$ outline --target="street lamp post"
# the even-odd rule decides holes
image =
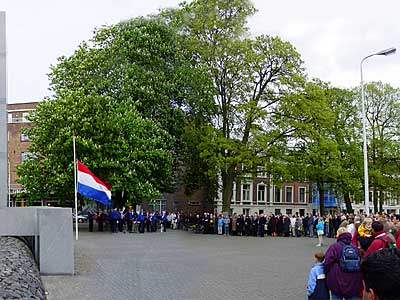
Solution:
[[[369,215],[370,211],[369,210],[369,191],[368,170],[368,159],[367,150],[366,127],[366,121],[365,100],[365,96],[363,78],[363,71],[362,66],[364,61],[369,58],[373,56],[380,55],[385,55],[385,56],[393,54],[396,52],[396,48],[392,47],[369,55],[365,57],[361,60],[360,66],[361,80],[361,85],[362,107],[363,133],[363,151],[364,173],[364,183],[365,203],[364,201],[365,207],[365,214]]]

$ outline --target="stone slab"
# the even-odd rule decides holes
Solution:
[[[38,209],[39,231],[39,237],[40,241],[39,245],[40,259],[40,270],[41,274],[74,274],[73,234],[72,230],[73,226],[72,221],[72,210],[64,208],[49,208],[45,209]]]
[[[10,207],[8,208],[0,208],[0,236],[35,236],[39,234],[37,218],[37,207],[26,207],[24,208]]]

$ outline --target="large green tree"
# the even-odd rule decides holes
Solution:
[[[316,80],[307,84],[305,89],[302,93],[292,96],[293,100],[287,102],[281,106],[281,115],[279,119],[281,126],[287,126],[295,129],[287,142],[288,150],[284,152],[279,161],[286,167],[286,173],[291,180],[297,180],[301,181],[306,179],[316,184],[319,194],[321,215],[325,214],[324,193],[326,186],[345,197],[347,210],[352,211],[349,194],[353,194],[360,189],[360,174],[361,158],[359,145],[360,140],[356,133],[359,127],[352,92],[332,87],[325,83]]]
[[[180,9],[163,13],[164,17],[172,24],[178,28],[182,38],[182,44],[189,61],[193,67],[206,73],[212,83],[209,90],[213,97],[215,106],[209,121],[201,125],[207,128],[200,131],[204,134],[202,139],[198,140],[198,156],[213,166],[208,171],[215,178],[220,176],[224,211],[230,210],[233,184],[242,174],[253,170],[259,164],[270,160],[273,145],[287,133],[279,131],[271,119],[280,101],[301,87],[304,81],[301,57],[291,44],[276,37],[266,36],[250,37],[246,25],[247,19],[256,11],[250,1],[236,0],[231,1],[223,0],[198,0],[190,3],[184,3]]]
[[[161,192],[168,191],[174,176],[174,158],[179,146],[176,142],[181,134],[185,113],[190,114],[192,97],[198,97],[202,93],[200,72],[190,67],[180,54],[177,36],[175,29],[156,18],[139,18],[96,30],[91,40],[80,45],[72,56],[60,58],[59,64],[53,67],[50,75],[51,85],[54,96],[39,104],[32,119],[34,126],[27,131],[32,141],[31,151],[36,155],[31,159],[26,161],[19,169],[20,179],[33,200],[53,195],[60,199],[72,199],[73,183],[72,135],[76,135],[78,156],[99,177],[110,182],[117,204],[133,201],[140,202],[145,199],[150,200]]]
[[[400,90],[393,87],[391,85],[380,82],[373,82],[366,85],[365,91],[366,99],[366,115],[368,126],[367,130],[369,143],[368,147],[369,173],[370,186],[374,195],[373,200],[374,208],[374,212],[383,211],[383,205],[386,196],[391,196],[396,197],[399,192],[398,183],[398,179],[400,159],[398,155],[400,151],[399,131],[400,125]]]

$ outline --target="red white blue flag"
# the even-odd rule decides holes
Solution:
[[[83,196],[87,197],[102,203],[108,206],[111,206],[111,192],[102,181],[98,178],[82,163],[78,159],[78,175],[77,179],[78,184],[77,189],[79,193]]]

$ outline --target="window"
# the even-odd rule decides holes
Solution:
[[[20,134],[20,139],[22,142],[29,141],[30,141],[29,136],[23,133]]]
[[[263,177],[263,178],[267,177],[268,173],[267,175],[266,168],[262,166],[258,166],[260,167],[257,167],[257,177]]]
[[[257,202],[261,202],[264,203],[265,201],[265,190],[266,192],[265,185],[263,184],[258,184],[257,187]]]
[[[260,209],[259,211],[259,215],[264,214],[264,210]]]
[[[250,209],[248,208],[243,208],[243,215],[249,215]]]
[[[157,210],[161,213],[161,212],[166,211],[166,201],[167,203],[166,199],[156,199],[154,203],[154,208]],[[190,205],[194,205],[189,201],[188,204]]]
[[[292,215],[292,209],[286,209],[286,214],[288,215]]]
[[[301,217],[304,217],[305,215],[305,209],[300,209],[299,213]]]
[[[277,203],[281,202],[281,194],[280,196],[281,191],[279,187],[275,186],[275,202],[279,202]]]
[[[30,115],[29,114],[28,112],[23,112],[22,115],[22,122],[25,123],[30,121],[26,118]]]
[[[26,152],[22,152],[21,155],[21,163],[25,162],[24,161],[33,157],[33,154],[31,152],[25,151]]]
[[[281,210],[279,209],[275,209],[275,215],[279,215],[281,212]]]
[[[12,113],[8,113],[8,123],[13,123],[13,118]]]
[[[306,203],[306,187],[299,187],[299,203]]]
[[[242,202],[250,202],[250,184],[243,184],[242,187]]]
[[[286,193],[285,198],[286,202],[291,203],[293,202],[293,187],[286,187]]]

